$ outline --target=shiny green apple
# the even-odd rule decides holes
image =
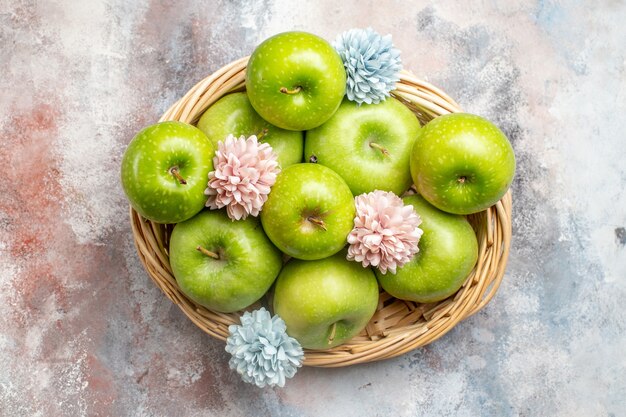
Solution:
[[[246,220],[232,221],[223,210],[205,210],[192,218],[175,226],[170,239],[170,261],[174,275],[183,293],[193,300],[209,309],[220,312],[233,312],[247,307],[262,297],[267,291],[275,280],[282,267],[282,254],[272,244],[265,235],[258,219],[249,216]]]
[[[378,302],[378,285],[374,274],[370,268],[363,268],[360,264],[346,260],[344,250],[334,256],[314,261],[307,261],[292,259],[285,266],[277,279],[273,299],[273,310],[285,321],[288,334],[298,340],[303,347],[313,349],[326,349],[342,344],[356,335],[366,326],[376,310]]]
[[[494,124],[483,118],[472,114],[454,113],[435,118],[426,125],[415,142],[411,156],[410,167],[413,181],[419,193],[433,205],[444,211],[457,214],[471,214],[487,209],[501,199],[510,186],[514,176],[516,163],[512,147],[508,139]]]
[[[217,150],[218,141],[223,141],[230,133],[236,137],[257,135],[260,142],[267,142],[278,156],[279,165],[283,168],[296,163],[302,162],[303,148],[303,132],[285,130],[272,125],[259,116],[252,106],[245,92],[239,92],[224,96],[206,110],[197,123],[197,127],[207,135]]]
[[[377,190],[391,191],[400,196],[412,184],[409,163],[411,150],[420,130],[419,121],[412,112],[395,98],[389,98],[378,104],[358,104],[345,99],[335,114],[323,125],[306,133],[305,148],[305,160],[313,161],[331,168],[345,180],[354,195],[365,193]]]
[[[214,147],[209,139],[196,127],[181,122],[169,121],[149,126],[140,131],[129,144],[123,156],[121,167],[121,179],[124,190],[133,208],[143,217],[159,223],[176,223],[189,219],[204,208],[207,199],[203,192],[207,188],[208,174],[213,168]]]
[[[442,300],[457,292],[475,265],[478,257],[478,242],[474,231],[465,217],[441,211],[428,203],[421,195],[411,195],[403,198],[405,205],[412,205],[415,212],[423,219],[420,228],[424,231],[418,245],[419,251],[410,262],[397,269],[396,275],[389,272],[382,274],[379,270],[375,271],[380,284],[388,293],[397,298],[423,303],[429,303]]]
[[[328,42],[318,36],[304,32],[284,32],[267,39],[254,50],[247,65],[246,78],[246,87],[251,104],[262,117],[273,125],[290,130],[308,130],[320,125],[330,118],[340,105],[346,90],[346,73],[340,56]]]
[[[316,164],[302,163],[289,166],[278,175],[260,215],[264,230],[272,242],[287,255],[300,259],[311,260],[324,258],[335,254],[345,246],[347,237],[353,227],[355,212],[354,198],[348,186],[340,176],[329,168]]]

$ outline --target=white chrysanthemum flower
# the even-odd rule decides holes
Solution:
[[[232,356],[228,365],[239,374],[245,382],[254,384],[260,387],[269,386],[284,386],[287,378],[293,377],[302,363],[304,354],[301,346],[298,341],[287,334],[285,322],[277,315],[271,317],[269,313],[264,307],[251,313],[246,311],[241,318],[241,325],[229,325],[229,337],[227,338],[226,349]]]
[[[347,88],[346,93],[349,100],[354,101],[360,104],[365,103],[369,104],[384,101],[390,94],[399,80],[399,74],[402,68],[399,49],[394,48],[390,35],[382,36],[370,28],[365,29],[352,29],[341,34],[335,41],[333,45],[341,57],[347,74]]]
[[[204,193],[208,196],[206,206],[212,209],[226,207],[228,216],[234,220],[245,219],[248,215],[257,216],[263,206],[280,170],[278,166],[277,157],[270,145],[266,143],[259,143],[257,137],[253,135],[248,138],[242,136],[237,140],[233,135],[229,135],[225,141],[218,141],[218,149],[213,159],[214,163],[214,171],[210,171],[208,186]]]
[[[418,227],[421,223],[420,217],[416,214],[411,205],[405,206],[401,198],[391,192],[377,190],[372,192],[355,197],[356,209],[357,214],[354,220],[354,227],[348,236],[347,240],[349,244],[347,259],[361,262],[364,267],[371,265],[378,268],[384,275],[388,270],[395,274],[397,268],[408,262],[418,251],[418,243],[423,231]]]

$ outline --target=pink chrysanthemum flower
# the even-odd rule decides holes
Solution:
[[[388,270],[395,274],[396,268],[406,264],[418,251],[418,242],[423,232],[418,226],[421,224],[421,219],[414,211],[411,205],[405,206],[401,198],[391,192],[376,190],[375,191],[355,197],[356,209],[357,214],[354,220],[354,227],[347,239],[349,246],[347,259],[361,262],[364,267],[371,265],[379,269],[384,275]]]
[[[218,142],[218,149],[213,159],[215,169],[209,173],[208,187],[204,193],[208,198],[206,206],[212,209],[226,207],[228,216],[234,220],[245,219],[248,215],[257,216],[266,200],[280,170],[278,166],[277,157],[270,145],[266,143],[259,143],[257,137],[253,135],[248,138],[242,136],[237,140],[233,135],[229,135],[225,140]]]

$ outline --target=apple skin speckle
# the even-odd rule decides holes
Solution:
[[[216,149],[218,141],[223,141],[229,134],[233,134],[235,137],[257,135],[266,128],[268,132],[261,137],[260,142],[267,142],[278,156],[279,165],[283,168],[302,161],[303,149],[303,132],[285,130],[272,125],[266,121],[254,110],[245,91],[226,95],[208,108],[198,121],[197,127],[204,132]]]
[[[504,134],[494,124],[479,116],[462,113],[455,113],[435,118],[424,127],[413,148],[410,163],[411,176],[419,193],[430,203],[441,210],[457,214],[470,214],[484,210],[497,202],[506,193],[514,177],[516,164],[512,146]],[[457,182],[462,175],[469,179],[462,183]]]
[[[333,256],[314,261],[290,260],[284,267],[276,281],[273,303],[274,311],[284,319],[291,336],[296,337],[303,347],[315,349],[326,349],[343,343],[360,332],[367,324],[375,312],[378,304],[379,294],[376,277],[370,268],[364,268],[358,263],[347,261],[345,251],[341,251]],[[329,341],[331,331],[334,337]],[[335,328],[333,333],[333,323]]]
[[[190,219],[175,226],[170,241],[170,260],[173,272],[180,287],[187,296],[207,308],[221,312],[233,312],[249,306],[265,294],[276,278],[282,267],[282,254],[269,240],[259,225],[259,220],[253,217],[233,222],[223,210],[205,210]],[[219,254],[222,258],[214,259],[198,251],[198,246]]]
[[[328,42],[315,35],[302,32],[286,32],[274,36],[261,43],[252,54],[248,63],[246,75],[246,88],[253,107],[268,122],[287,130],[309,130],[322,124],[332,116],[339,106],[344,96],[346,87],[346,74],[340,56]],[[300,92],[293,94],[280,93],[282,87],[289,89],[302,88]]]
[[[421,195],[411,195],[403,198],[405,205],[411,205],[422,220],[420,227],[423,231],[419,244],[421,249],[409,262],[397,270],[396,274],[382,274],[378,270],[374,271],[381,285],[389,294],[402,299],[425,303],[435,302],[446,298],[458,290],[476,263],[478,256],[478,243],[476,235],[467,219],[463,216],[443,212],[431,205]]]
[[[289,166],[280,173],[261,212],[261,219],[264,230],[272,242],[285,253],[295,258],[309,260],[325,258],[344,248],[347,236],[352,229],[355,215],[354,199],[347,184],[337,173],[326,167],[316,164],[302,163]],[[325,230],[307,219],[311,216],[323,221]]]
[[[204,193],[208,180],[208,174],[213,168],[212,158],[214,153],[214,147],[205,135],[196,127],[180,122],[168,121],[146,127],[135,136],[124,153],[121,168],[121,179],[124,190],[132,206],[141,216],[159,223],[177,223],[190,218],[204,208],[206,200]],[[181,176],[187,183],[182,185],[169,170],[176,165]]]
[[[316,155],[318,163],[334,170],[345,180],[354,195],[370,192],[376,190],[392,191],[399,196],[411,186],[409,159],[413,145],[420,132],[420,126],[417,118],[408,108],[393,97],[378,104],[365,104],[359,105],[346,99],[342,103],[336,113],[323,125],[307,132],[305,142],[305,155]],[[372,147],[373,142],[389,151],[387,155],[383,154],[380,149]]]

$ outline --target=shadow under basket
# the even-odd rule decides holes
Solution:
[[[380,295],[377,310],[367,326],[360,334],[344,344],[328,350],[305,350],[304,365],[322,367],[340,367],[395,357],[436,340],[452,329],[459,322],[477,312],[489,302],[496,292],[504,274],[509,252],[511,236],[511,213],[512,201],[510,190],[497,204],[482,212],[468,216],[477,236],[479,244],[479,254],[477,263],[459,291],[449,298],[437,303],[423,304],[396,299],[383,291]],[[163,225],[146,220],[131,208],[130,215],[134,240],[140,260],[156,285],[200,328],[211,336],[224,341],[228,335],[228,325],[239,324],[240,312],[227,314],[211,311],[193,302],[182,293],[172,273],[168,253],[169,237],[174,225]],[[195,124],[201,115],[209,106],[228,93],[245,90],[245,74],[248,58],[244,57],[226,66],[198,83],[163,115],[159,121],[175,120]],[[403,70],[400,80],[392,94],[415,113],[422,125],[440,115],[462,111],[457,103],[442,91]],[[260,302],[246,309],[251,310],[260,307]]]

